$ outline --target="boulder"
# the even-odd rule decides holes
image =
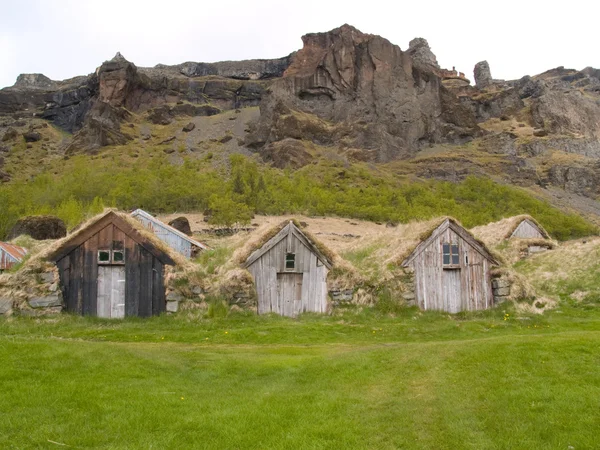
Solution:
[[[28,235],[37,240],[58,239],[66,236],[67,232],[65,224],[62,220],[54,216],[49,216],[29,216],[18,220],[9,233],[9,239],[13,239],[21,235]]]
[[[33,308],[40,308],[55,307],[62,306],[62,300],[59,294],[54,294],[48,296],[38,297],[34,297],[29,300],[29,305]]]
[[[168,224],[179,231],[189,236],[192,236],[192,231],[190,226],[189,221],[186,217],[182,216],[180,216],[170,221]]]
[[[193,122],[189,122],[189,123],[185,125],[182,129],[182,131],[186,132],[190,132],[195,129],[195,125]]]
[[[477,88],[485,88],[491,85],[493,82],[489,65],[487,61],[481,61],[475,65],[474,70],[474,77]]]
[[[171,313],[175,313],[178,311],[179,301],[167,301],[166,306],[166,311]]]
[[[24,132],[23,136],[26,142],[35,142],[40,141],[42,137],[41,134],[35,131],[29,131],[25,133]]]
[[[154,124],[165,125],[170,124],[173,120],[170,114],[170,108],[165,105],[152,109],[148,114],[148,120]]]

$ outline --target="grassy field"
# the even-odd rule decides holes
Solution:
[[[542,316],[517,315],[513,310],[501,308],[483,313],[452,316],[404,308],[392,317],[369,310],[324,317],[309,315],[296,319],[260,317],[239,313],[208,319],[198,313],[114,322],[66,316],[48,319],[20,318],[0,319],[0,448],[113,448],[117,449],[244,448],[338,448],[509,449],[592,449],[600,446],[600,311],[566,303]]]

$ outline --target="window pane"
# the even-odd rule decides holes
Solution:
[[[457,254],[452,254],[452,264],[454,265],[458,265],[459,263],[459,255]]]
[[[446,265],[450,264],[450,255],[448,254],[444,254],[443,257],[443,264]]]
[[[122,251],[113,251],[113,261],[116,262],[124,262],[124,252]]]
[[[443,244],[443,253],[445,254],[449,254],[450,252],[450,244]]]
[[[295,254],[293,253],[287,253],[286,256],[286,266],[285,264],[286,269],[294,269],[295,267]]]
[[[452,244],[452,254],[458,255],[458,245],[456,244]]]
[[[110,251],[106,250],[102,250],[98,251],[98,262],[102,262],[109,263],[110,261]]]

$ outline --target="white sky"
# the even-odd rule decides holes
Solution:
[[[214,61],[282,57],[302,47],[301,36],[306,33],[326,31],[347,23],[367,33],[381,35],[405,50],[413,37],[423,37],[427,39],[441,66],[449,69],[454,66],[472,79],[472,68],[479,60],[488,60],[494,78],[515,79],[527,74],[533,75],[558,66],[581,69],[587,66],[600,67],[597,26],[600,9],[600,1],[584,0],[574,3],[552,0],[506,0],[495,2],[465,0],[443,1],[353,1],[302,0],[297,2],[266,0],[171,0],[167,1],[139,0],[0,0],[0,87],[12,85],[19,73],[42,73],[57,80],[88,74],[118,51],[138,66],[153,66],[158,63],[175,64],[187,61]]]

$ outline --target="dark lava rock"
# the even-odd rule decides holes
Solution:
[[[191,122],[187,124],[182,128],[182,131],[186,132],[190,132],[195,129],[195,124]]]
[[[108,103],[102,102],[97,102],[87,115],[84,126],[80,131],[76,133],[73,140],[66,150],[67,155],[77,153],[81,151],[88,152],[92,152],[101,147],[112,145],[123,145],[133,138],[125,134],[121,130],[121,123],[130,117],[130,113],[126,109],[112,106]]]
[[[183,216],[174,219],[168,223],[169,225],[185,234],[189,236],[192,236],[192,231],[189,222],[187,218]]]
[[[13,239],[21,235],[28,235],[37,240],[58,239],[66,236],[67,232],[65,224],[62,220],[54,216],[29,216],[18,220],[9,233],[9,239]]]
[[[26,142],[35,142],[40,141],[42,137],[40,133],[34,131],[30,131],[25,133],[24,132],[23,136]]]

